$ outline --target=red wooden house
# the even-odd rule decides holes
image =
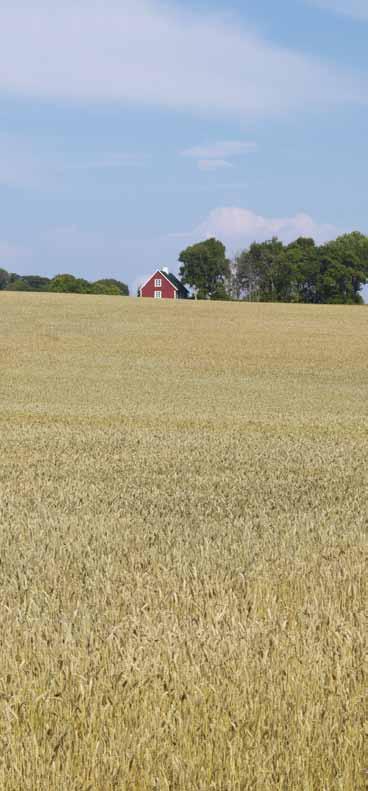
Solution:
[[[160,299],[184,299],[188,298],[189,292],[178,279],[175,275],[171,274],[165,266],[162,270],[158,270],[152,274],[148,280],[139,288],[138,294],[140,297],[144,297]]]

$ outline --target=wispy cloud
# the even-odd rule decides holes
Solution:
[[[338,14],[351,17],[358,20],[368,20],[368,4],[367,0],[307,0],[308,4],[332,11]]]
[[[219,180],[215,182],[194,183],[187,183],[179,180],[178,182],[170,182],[166,181],[161,183],[149,182],[145,183],[145,192],[155,194],[181,194],[179,195],[187,194],[198,195],[198,193],[212,193],[219,191],[223,194],[226,191],[238,193],[239,191],[243,192],[249,188],[249,183],[245,181],[225,181]]]
[[[201,159],[197,162],[199,170],[206,171],[215,171],[220,169],[224,169],[233,167],[233,165],[228,161],[220,159]]]
[[[229,160],[234,157],[246,155],[257,150],[257,143],[250,141],[240,141],[228,140],[205,145],[200,145],[189,148],[181,152],[183,156],[197,160],[197,165],[200,171],[214,171],[219,169],[228,168],[233,166]]]
[[[90,158],[85,160],[81,159],[77,162],[69,163],[63,167],[67,170],[80,170],[84,171],[103,170],[111,170],[144,166],[147,162],[147,156],[139,154],[125,154],[113,153],[92,159]]]
[[[205,158],[208,159],[218,159],[244,155],[253,152],[257,150],[257,144],[252,141],[238,141],[230,140],[226,141],[216,142],[212,144],[195,146],[185,150],[182,153],[183,156],[199,159]]]
[[[188,12],[154,0],[93,0],[69,0],[56,4],[50,0],[12,0],[1,12],[0,92],[11,95],[75,101],[130,102],[205,113],[239,116],[271,115],[312,106],[327,107],[349,101],[359,102],[368,100],[367,78],[340,70],[329,62],[272,44],[248,28],[227,20],[218,14]]]
[[[48,139],[37,144],[26,137],[0,134],[0,186],[19,188],[43,189],[44,186],[53,185],[59,189],[64,175],[67,179],[72,172],[106,171],[133,168],[144,166],[148,160],[147,156],[139,153],[123,152],[71,152],[63,154],[58,145],[58,141]]]
[[[231,251],[241,246],[245,246],[254,241],[263,241],[276,236],[285,242],[289,242],[300,236],[312,237],[318,242],[324,242],[336,236],[339,231],[334,225],[320,223],[307,214],[302,212],[290,217],[267,217],[256,213],[246,208],[236,207],[222,207],[212,210],[206,218],[192,231],[178,235],[178,237],[196,240],[212,237],[217,237],[224,241]]]

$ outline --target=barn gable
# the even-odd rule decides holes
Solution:
[[[163,299],[184,299],[188,298],[189,294],[187,290],[174,274],[170,273],[166,268],[161,270],[156,270],[140,288],[139,293],[139,297],[145,297]]]

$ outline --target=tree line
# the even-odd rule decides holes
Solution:
[[[287,302],[321,304],[362,304],[361,288],[368,282],[368,237],[358,232],[354,232],[318,246],[313,239],[301,237],[286,245],[276,238],[260,243],[254,243],[236,255],[232,261],[227,258],[225,246],[219,240],[210,239],[186,248],[180,255],[180,275],[183,282],[192,288],[198,299],[238,299],[250,301]]]
[[[361,289],[368,281],[368,237],[358,232],[341,235],[335,240],[319,245],[311,238],[300,237],[289,244],[284,244],[276,237],[261,243],[254,243],[240,252],[231,260],[226,256],[226,248],[222,242],[214,238],[187,247],[179,256],[181,279],[184,285],[189,286],[198,299],[309,303],[316,304],[363,304]],[[119,295],[128,297],[130,288],[124,283],[112,278],[99,279],[93,282],[67,274],[60,274],[50,278],[34,275],[19,275],[0,268],[0,290]]]
[[[81,278],[77,278],[70,274],[59,274],[52,278],[45,277],[37,275],[19,275],[15,273],[10,273],[5,270],[0,268],[0,290],[15,291],[46,292],[62,293],[97,294],[129,296],[129,289],[126,284],[118,280],[111,278],[102,279],[92,282]]]

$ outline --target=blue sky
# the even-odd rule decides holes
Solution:
[[[187,245],[211,235],[223,239],[230,255],[250,243],[277,235],[286,241],[304,233],[322,241],[354,228],[368,233],[366,186],[368,179],[366,144],[368,128],[368,3],[364,0],[222,0],[182,2],[147,0],[64,0],[60,7],[48,0],[6,0],[0,12],[1,32],[0,63],[0,266],[22,273],[54,274],[67,271],[90,279],[109,275],[127,281],[132,288],[158,265],[177,270],[178,253]]]

